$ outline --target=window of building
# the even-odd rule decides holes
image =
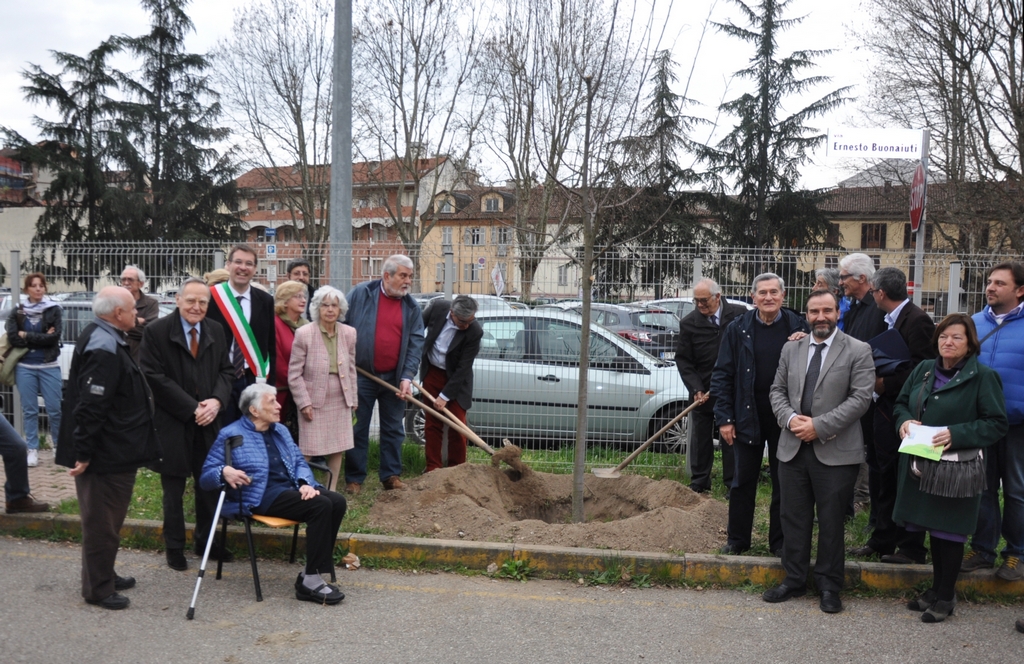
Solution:
[[[257,226],[252,229],[254,236],[254,241],[258,243],[262,243],[266,242],[266,227],[261,226]]]
[[[834,245],[840,245],[842,237],[841,236],[840,227],[838,223],[830,223],[826,239],[827,243]]]
[[[568,286],[568,279],[569,265],[562,265],[558,267],[558,286]]]
[[[257,210],[260,211],[266,210],[268,205],[268,197],[258,197],[257,200]]]
[[[285,242],[290,242],[294,241],[295,237],[295,231],[294,227],[290,226],[283,226],[278,229],[278,237],[280,241]]]
[[[882,223],[864,223],[861,227],[861,249],[886,249],[886,224]]]
[[[361,268],[362,276],[368,278],[373,278],[380,277],[382,273],[382,268],[383,258],[361,258]]]
[[[491,196],[484,199],[483,212],[501,212],[501,198],[497,196]]]
[[[480,246],[485,244],[485,229],[478,227],[471,227],[464,230],[464,244],[470,246]]]
[[[452,199],[447,197],[437,199],[436,204],[435,211],[440,214],[451,214],[455,212],[454,205]]]
[[[911,223],[904,223],[903,244],[903,249],[912,249],[916,247],[916,237],[911,228]],[[925,239],[925,250],[931,250],[933,239],[933,226],[930,224],[926,224]]]
[[[838,265],[839,257],[835,255],[827,255],[825,258],[825,267],[828,268],[838,269]]]
[[[469,282],[478,282],[481,280],[482,268],[478,263],[473,262],[471,263],[465,263],[463,266],[464,281]]]
[[[442,244],[450,246],[452,245],[452,227],[442,227]]]
[[[510,244],[512,240],[512,228],[502,225],[500,225],[491,227],[491,241],[493,244],[504,245]]]

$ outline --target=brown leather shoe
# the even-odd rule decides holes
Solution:
[[[345,490],[346,493],[352,495],[358,495],[362,489],[362,484],[354,482],[346,483]]]
[[[49,504],[37,501],[30,495],[22,498],[12,501],[6,503],[6,514],[25,513],[37,513],[49,511]]]
[[[383,485],[385,490],[405,490],[408,486],[402,482],[399,476],[391,476],[383,481]]]

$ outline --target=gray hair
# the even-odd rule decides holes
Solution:
[[[182,282],[179,287],[178,291],[179,293],[183,291],[187,285],[194,284],[199,284],[204,286],[209,291],[209,287],[203,279],[196,277],[189,277]]]
[[[712,296],[720,296],[722,292],[720,285],[711,278],[706,277],[701,279],[694,285],[694,289],[699,286],[703,285],[707,287]]]
[[[315,291],[309,306],[309,313],[312,322],[318,324],[320,320],[320,309],[321,305],[330,300],[336,300],[340,308],[340,315],[338,321],[341,322],[345,320],[348,309],[348,304],[345,295],[339,290],[329,285],[321,287]]]
[[[112,315],[118,307],[123,307],[125,303],[125,295],[131,297],[130,292],[120,287],[109,287],[101,290],[94,298],[92,304],[92,309],[93,313],[96,317],[103,318]]]
[[[828,290],[834,292],[838,290],[839,286],[839,270],[835,268],[826,268],[828,267],[815,270],[815,279],[823,279],[826,283]]]
[[[395,254],[387,258],[383,265],[383,274],[392,276],[396,273],[399,266],[405,267],[411,270],[414,269],[414,265],[411,259],[407,256],[399,254]]]
[[[784,280],[776,274],[771,272],[766,272],[756,276],[753,281],[751,291],[752,293],[756,292],[758,284],[763,281],[773,280],[777,280],[780,286],[780,290],[785,291],[785,287]]]
[[[122,275],[126,270],[130,269],[136,271],[136,279],[141,283],[146,283],[146,276],[142,269],[141,270],[138,266],[129,264],[122,270]]]
[[[473,298],[467,295],[458,295],[453,301],[450,310],[451,314],[461,319],[465,319],[475,315],[478,309],[478,304]]]
[[[840,260],[839,265],[841,269],[845,269],[848,273],[859,279],[860,275],[866,277],[868,281],[871,281],[875,271],[874,261],[871,257],[863,253],[852,253]]]
[[[883,267],[874,272],[871,281],[874,289],[883,291],[890,300],[901,302],[908,298],[907,283],[907,279],[906,274],[897,268],[893,267]]]
[[[239,398],[239,410],[245,415],[251,417],[250,408],[255,404],[258,408],[265,395],[273,395],[276,399],[277,387],[264,383],[254,383],[243,390]]]

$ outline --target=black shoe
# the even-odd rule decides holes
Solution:
[[[334,605],[340,603],[345,597],[344,593],[339,589],[331,584],[323,583],[316,589],[312,590],[306,587],[303,582],[303,574],[299,573],[295,584],[296,598],[300,600],[314,602],[326,605]]]
[[[1023,633],[1024,633],[1024,618],[1020,619],[1018,619],[1015,623],[1015,627],[1018,632]]]
[[[922,614],[921,621],[927,623],[936,623],[944,621],[948,617],[953,615],[956,603],[955,597],[953,600],[949,601],[938,600]]]
[[[847,551],[847,555],[850,557],[867,558],[875,556],[878,552],[869,545],[865,545],[860,547],[854,548]]]
[[[727,544],[718,551],[719,554],[728,555],[737,555],[741,554],[747,550],[746,548],[742,548],[736,544]]]
[[[130,599],[116,592],[115,592],[101,600],[85,600],[88,604],[100,606],[100,607],[111,610],[119,610],[127,608],[130,603]]]
[[[834,591],[822,591],[820,595],[820,610],[826,613],[840,613],[843,609],[843,605],[841,601],[839,593]]]
[[[168,548],[166,551],[166,558],[168,566],[173,569],[179,571],[184,571],[188,569],[188,564],[183,552],[183,549],[177,548]]]
[[[731,486],[726,488],[725,497],[725,501],[730,501],[731,497]]]
[[[133,577],[123,577],[115,575],[115,580],[114,585],[115,591],[121,591],[133,588],[136,584],[136,579]]]
[[[768,590],[762,594],[762,598],[765,602],[774,603],[784,602],[794,597],[801,597],[806,595],[806,587],[799,588],[791,587],[783,583],[776,587]]]
[[[689,489],[694,492],[700,494],[708,492],[710,489],[710,487],[701,485],[690,484]]]
[[[903,552],[897,551],[896,553],[881,556],[881,562],[891,564],[925,564],[925,559],[915,560]]]
[[[211,549],[209,559],[227,563],[233,562],[235,558],[232,552],[226,547],[215,545]],[[205,554],[205,546],[202,548],[194,548],[195,555],[200,558]]]
[[[773,556],[781,559],[783,551],[781,547],[780,547],[770,552],[772,556]]]
[[[908,602],[907,607],[909,610],[922,612],[925,611],[935,603],[937,599],[937,594],[933,589],[929,589],[917,598]]]

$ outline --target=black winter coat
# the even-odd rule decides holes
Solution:
[[[198,357],[192,357],[179,314],[175,312],[146,326],[140,348],[140,366],[152,391],[155,402],[155,422],[162,460],[152,468],[163,474],[179,477],[187,477],[200,468],[222,425],[221,415],[211,424],[199,428],[195,421],[195,411],[200,401],[215,397],[221,404],[221,413],[225,413],[232,390],[233,370],[222,326],[205,320],[200,325]],[[201,434],[202,449],[194,449],[197,433]]]
[[[142,372],[131,357],[124,334],[105,321],[96,318],[83,331],[77,340],[63,404],[61,428],[56,463],[72,468],[77,461],[90,462],[86,472],[100,474],[132,472],[157,460],[159,455],[153,418],[154,406],[152,395]]]
[[[711,384],[712,372],[718,357],[722,338],[724,331],[733,320],[743,315],[747,310],[744,306],[728,302],[722,297],[719,309],[719,325],[712,324],[699,310],[695,310],[686,315],[680,322],[680,332],[677,343],[675,360],[678,371],[692,398],[695,393],[708,391]],[[715,401],[713,396],[708,402],[698,408],[702,411],[712,413]]]
[[[44,363],[50,363],[57,360],[60,354],[62,327],[62,310],[60,306],[51,306],[42,313],[42,332],[28,332],[25,338],[20,337],[19,332],[24,330],[24,315],[19,305],[12,309],[5,324],[5,328],[10,345],[17,348],[44,349]],[[46,333],[51,327],[55,329],[53,333]]]

